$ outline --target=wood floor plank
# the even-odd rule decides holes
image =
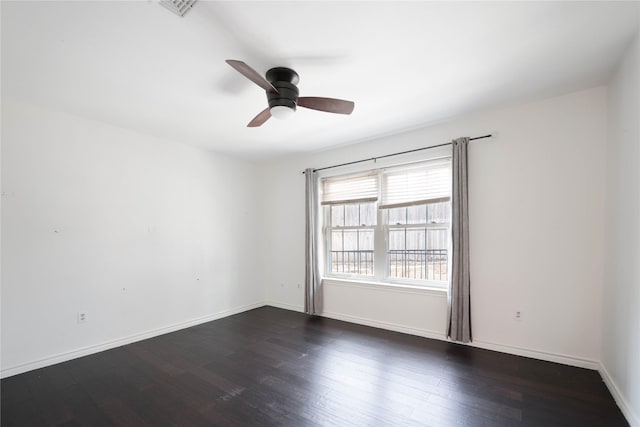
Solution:
[[[628,425],[597,372],[573,367],[412,336],[270,307],[263,307],[250,311],[2,380],[1,426],[296,426],[433,426],[586,427],[593,426],[620,427]]]

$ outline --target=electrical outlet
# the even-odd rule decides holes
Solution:
[[[521,309],[520,311],[519,309],[514,311],[514,320],[518,321],[522,321],[523,314]]]
[[[87,320],[87,313],[85,312],[78,312],[77,315],[77,322],[80,323],[85,323]]]

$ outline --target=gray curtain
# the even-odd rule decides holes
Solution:
[[[452,340],[466,343],[472,340],[471,326],[469,250],[468,206],[467,150],[469,138],[465,137],[452,140],[452,221],[451,225],[452,235],[452,258],[451,262],[452,272],[449,286],[448,303],[447,336]]]
[[[312,315],[317,315],[321,313],[321,291],[320,287],[321,281],[319,270],[319,263],[318,244],[319,240],[317,223],[318,225],[317,173],[312,169],[305,169],[306,187],[306,215],[305,240],[305,313]]]

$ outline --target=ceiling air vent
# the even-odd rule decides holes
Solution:
[[[183,17],[187,11],[191,9],[197,0],[161,0],[160,4],[169,10],[181,17]]]

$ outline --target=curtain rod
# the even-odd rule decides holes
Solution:
[[[452,145],[452,142],[437,145],[419,148],[406,151],[369,158],[350,162],[335,165],[314,169],[313,168],[313,172],[315,172],[338,167],[350,165],[370,161],[376,161],[380,159],[400,155],[414,152],[436,148],[444,146]],[[469,138],[470,141],[493,137],[491,133],[486,135]],[[305,171],[302,172],[304,175]]]

